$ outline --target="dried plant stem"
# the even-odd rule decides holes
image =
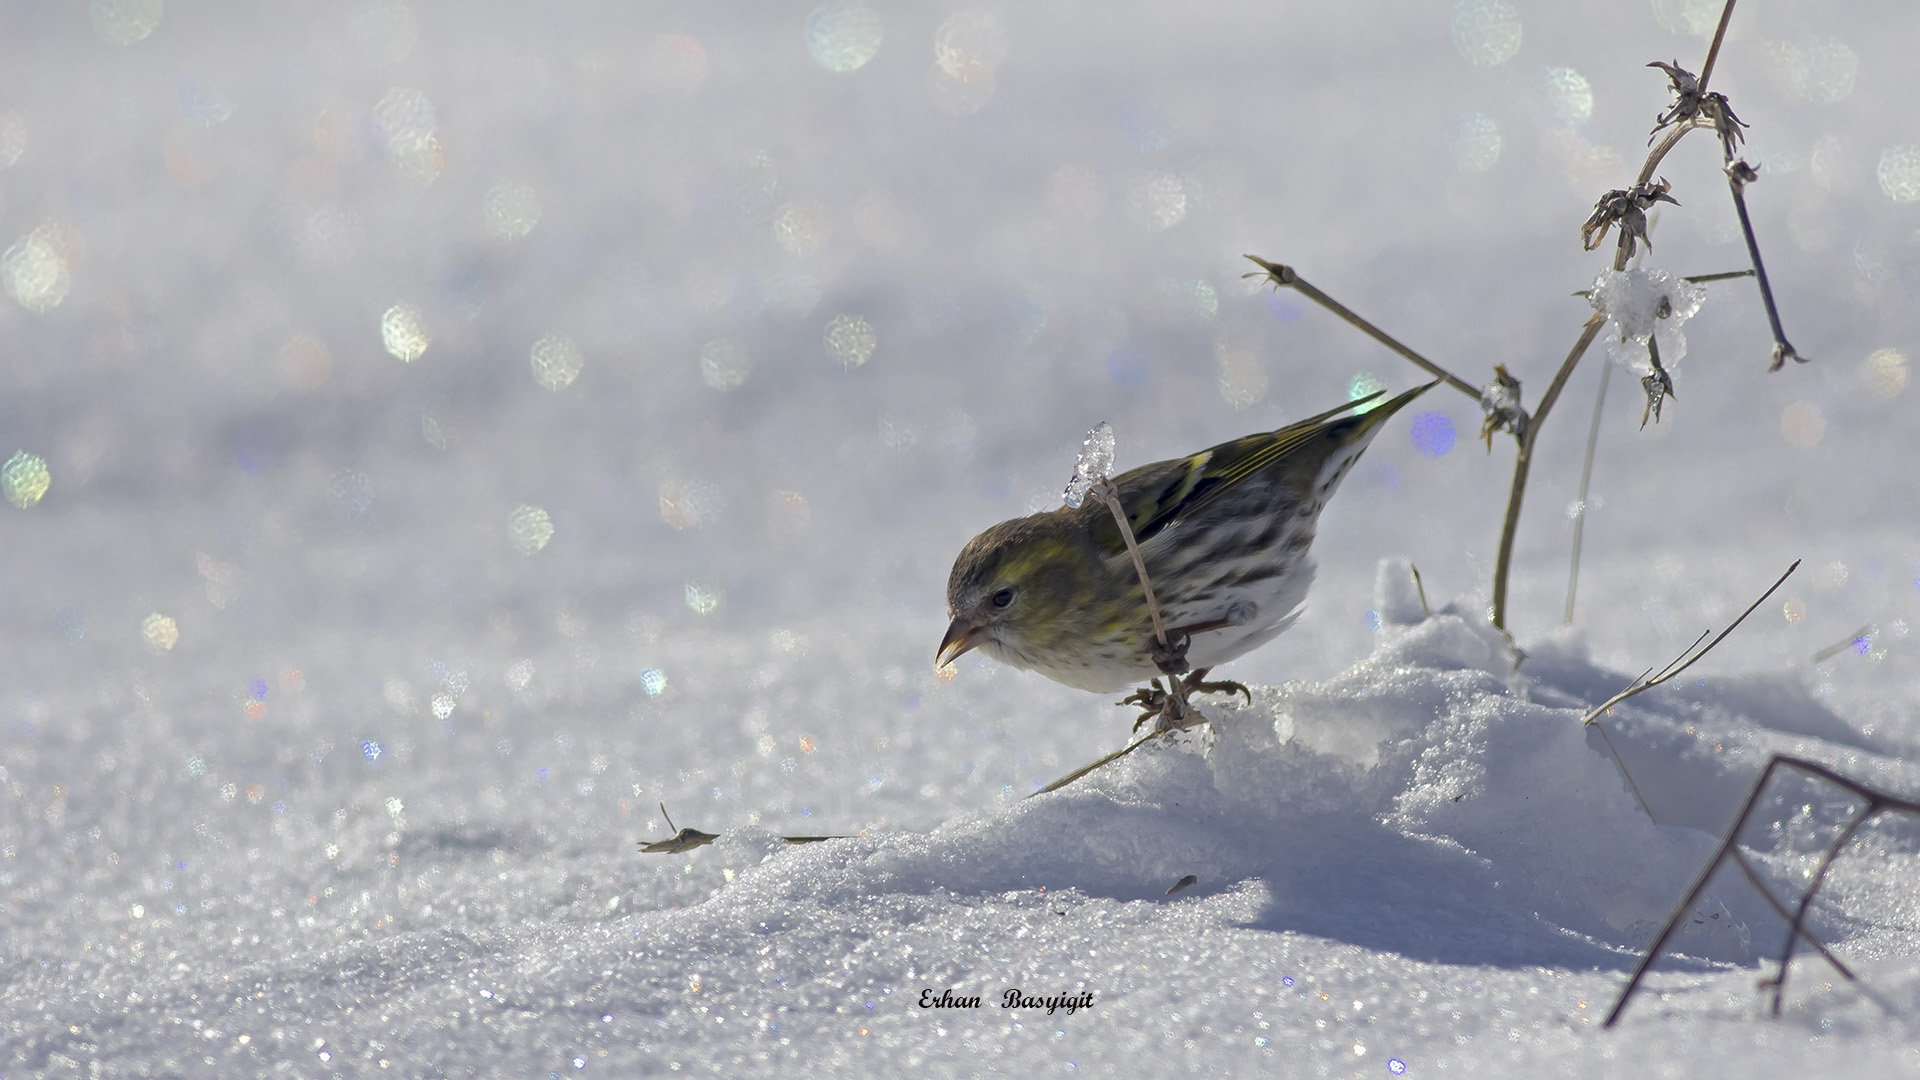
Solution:
[[[1857,977],[1805,928],[1805,918],[1814,897],[1841,851],[1865,824],[1885,811],[1920,816],[1920,802],[1888,794],[1845,776],[1822,764],[1790,756],[1774,755],[1763,768],[1714,855],[1702,869],[1636,967],[1602,1025],[1610,1028],[1619,1020],[1631,998],[1725,860],[1734,859],[1773,909],[1789,922],[1788,935],[1781,954],[1779,972],[1768,984],[1774,993],[1771,1010],[1777,1017],[1782,1007],[1786,977],[1795,946],[1802,938],[1813,942],[1818,952],[1846,978],[1853,981]],[[1738,848],[1738,839],[1760,806],[1760,798],[1777,771],[1795,771],[1836,786],[1864,802],[1832,842],[1791,917],[1758,882],[1758,876]],[[1868,994],[1885,1007],[1876,994]]]
[[[1159,608],[1152,589],[1148,573],[1133,530],[1120,502],[1117,488],[1109,478],[1101,477],[1092,492],[1103,501],[1111,511],[1134,564],[1143,589],[1144,597],[1158,643],[1164,650],[1169,645]]]
[[[1722,12],[1707,54],[1697,81],[1698,92],[1705,95],[1722,44],[1726,35],[1737,0],[1727,0]]]
[[[1578,575],[1582,550],[1585,517],[1587,513],[1590,483],[1604,405],[1612,368],[1611,364],[1603,365],[1584,456],[1579,492],[1574,520],[1574,533],[1563,625],[1571,626],[1573,622]]]
[[[1708,274],[1685,276],[1683,280],[1696,284],[1702,284],[1730,280],[1738,278],[1755,276],[1755,272],[1750,268],[1745,270],[1722,272]]]
[[[1541,422],[1551,409],[1579,361],[1597,336],[1604,321],[1597,311],[1588,321],[1553,380],[1532,413],[1516,454],[1514,472],[1496,560],[1491,609],[1491,623],[1505,633],[1508,584],[1514,541],[1532,458],[1533,447],[1541,427]]]
[[[1243,256],[1261,267],[1274,285],[1292,288],[1424,370],[1438,377],[1476,402],[1481,401],[1481,390],[1401,343],[1324,292],[1307,282],[1290,266],[1273,263],[1254,255]]]

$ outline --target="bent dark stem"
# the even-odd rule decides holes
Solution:
[[[1744,182],[1738,177],[1729,175],[1730,190],[1744,239],[1750,255],[1755,276],[1774,341],[1774,351],[1770,370],[1778,370],[1788,357],[1804,364],[1805,358],[1801,357],[1786,338],[1744,198]]]
[[[1817,891],[1824,881],[1835,860],[1854,835],[1877,811],[1872,801],[1856,813],[1830,846],[1795,911],[1779,961],[1779,972],[1773,982],[1772,1016],[1779,1017],[1782,1007],[1784,990],[1793,951],[1804,928],[1805,917]]]
[[[1782,954],[1780,972],[1772,982],[1774,993],[1772,1012],[1778,1016],[1782,1001],[1786,972],[1794,945],[1800,938],[1814,939],[1805,927],[1805,914],[1834,861],[1862,825],[1884,811],[1920,816],[1920,803],[1875,789],[1814,761],[1776,754],[1765,764],[1713,857],[1708,861],[1641,959],[1602,1025],[1610,1029],[1617,1021],[1652,966],[1725,860],[1732,858],[1750,878],[1757,877],[1737,848],[1738,839],[1759,806],[1762,794],[1777,771],[1791,770],[1834,785],[1866,803],[1831,845],[1789,923],[1788,940]],[[1857,977],[1824,947],[1816,942],[1816,949],[1849,981]],[[1769,891],[1760,889],[1772,907],[1785,916]]]

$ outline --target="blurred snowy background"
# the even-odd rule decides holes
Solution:
[[[1600,944],[1582,951],[1323,918],[1378,884],[1328,855],[1329,901],[1242,917],[1247,890],[1284,889],[1290,850],[1201,862],[1207,917],[1047,846],[1112,822],[1097,800],[1055,818],[1008,817],[1013,799],[1121,742],[1130,713],[969,656],[949,681],[932,671],[951,557],[986,524],[1056,504],[1085,430],[1111,420],[1123,469],[1288,421],[1420,374],[1303,299],[1242,279],[1248,252],[1281,262],[1472,381],[1504,362],[1535,402],[1590,310],[1580,297],[1611,254],[1581,252],[1577,229],[1602,191],[1629,183],[1667,93],[1655,58],[1697,69],[1719,8],[1708,0],[1032,5],[369,2],[0,5],[0,553],[1,1070],[243,1074],[285,1060],[298,1075],[499,1065],[503,1076],[597,1067],[778,1069],[783,1059],[1031,1072],[1070,1060],[1233,1071],[1283,1049],[1342,1075],[1605,1065],[1592,1037],[1546,1020],[1541,987],[1598,963],[1580,995],[1608,996],[1639,920],[1674,897],[1703,848],[1682,839],[1628,916],[1545,913],[1478,894],[1460,909],[1546,922]],[[1791,340],[1813,363],[1767,375],[1768,330],[1750,281],[1710,285],[1662,420],[1641,430],[1638,386],[1616,373],[1599,445],[1575,632],[1560,631],[1573,503],[1603,353],[1594,349],[1547,423],[1519,536],[1510,625],[1526,648],[1631,675],[1728,620],[1797,556],[1807,564],[1700,672],[1765,672],[1692,693],[1740,732],[1796,731],[1914,785],[1896,759],[1920,743],[1913,624],[1920,612],[1920,442],[1908,366],[1920,347],[1920,9],[1906,0],[1742,3],[1712,81],[1750,125],[1751,207]],[[1322,521],[1319,583],[1297,628],[1221,674],[1302,695],[1398,639],[1375,596],[1376,562],[1402,556],[1469,618],[1406,663],[1499,667],[1473,654],[1510,473],[1511,439],[1480,447],[1478,406],[1442,387],[1381,436]],[[846,974],[889,933],[931,918],[1011,939],[1007,916],[977,914],[1049,870],[1092,911],[1071,941],[1153,941],[1164,963],[1127,976],[1180,1006],[1015,1029],[990,1002],[1015,976],[987,978],[973,1051]],[[1379,1053],[1243,1022],[1219,973],[1262,951],[1327,958],[1372,989],[1500,980],[1508,997],[1477,1012],[1405,1013]],[[945,825],[979,841],[904,900],[814,849],[761,869],[822,891],[799,966],[842,985],[792,999],[742,935],[796,900],[727,896],[766,832],[916,834]],[[1695,134],[1662,167],[1682,205],[1661,212],[1649,265],[1693,275],[1747,265],[1711,138]],[[1707,995],[1723,1026],[1669,1028],[1638,1065],[1756,1049],[1744,968]],[[1408,813],[1370,744],[1353,751],[1375,785],[1316,800],[1331,830]],[[1892,1020],[1855,1000],[1856,1076],[1915,1067]],[[1580,836],[1576,814],[1513,846],[1512,874],[1543,874],[1536,845],[1593,844],[1627,877],[1639,846]],[[632,841],[666,836],[659,801],[683,824],[744,835],[690,857],[639,856]],[[1887,879],[1847,895],[1900,925],[1914,860],[1892,835]],[[1711,835],[1763,753],[1724,765],[1689,836]],[[1818,1015],[1756,1067],[1824,1067]],[[913,996],[929,968],[874,952],[862,978]],[[1166,959],[1210,917],[1254,942]],[[1594,828],[1650,829],[1612,783]],[[1618,684],[1547,665],[1569,706]],[[1213,786],[1144,763],[1131,773],[1161,795]],[[723,1025],[702,1003],[701,963],[734,988]],[[1282,790],[1221,820],[1294,820]],[[865,1059],[850,1008],[891,1026]],[[666,913],[718,893],[710,929]],[[1119,975],[1081,974],[1088,990],[1118,1001]],[[1872,955],[1912,956],[1912,935],[1887,934]],[[1565,759],[1612,767],[1571,733]],[[477,1018],[517,978],[514,1009]],[[961,930],[919,946],[950,958]]]

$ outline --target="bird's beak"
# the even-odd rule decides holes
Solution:
[[[962,655],[981,644],[986,638],[985,628],[963,617],[953,619],[936,653],[936,667],[944,667]]]

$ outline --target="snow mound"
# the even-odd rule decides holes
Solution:
[[[1765,756],[1790,750],[1909,792],[1917,779],[1799,689],[1761,679],[1695,680],[1633,699],[1602,722],[1653,814],[1643,808],[1583,710],[1627,681],[1590,664],[1573,638],[1541,644],[1516,672],[1508,644],[1457,603],[1416,619],[1403,602],[1366,660],[1331,681],[1255,688],[1252,702],[1209,700],[1210,729],[1156,742],[1056,793],[1005,803],[922,832],[879,832],[797,846],[757,827],[726,829],[714,845],[674,857],[588,851],[577,841],[477,824],[401,822],[339,858],[404,868],[419,909],[365,891],[360,921],[290,933],[283,913],[235,896],[168,942],[155,919],[127,921],[110,895],[94,901],[121,938],[21,953],[4,1002],[9,1070],[130,1075],[210,1064],[243,1071],[292,1060],[310,1071],[378,1072],[382,1061],[449,1072],[777,1074],[799,1065],[853,1073],[1021,1071],[1072,1065],[1122,1075],[1142,1068],[1255,1068],[1282,1052],[1351,1071],[1358,1056],[1396,1075],[1462,1066],[1484,1075],[1524,1075],[1588,1059],[1598,1020],[1638,954],[1703,863]],[[1738,874],[1723,874],[1698,906],[1636,1016],[1682,1016],[1691,1023],[1605,1044],[1624,1075],[1657,1063],[1696,1066],[1791,1035],[1788,1062],[1834,1030],[1854,1033],[1854,1066],[1893,1065],[1908,1051],[1874,1006],[1911,1011],[1920,996],[1911,961],[1920,902],[1908,886],[1920,829],[1892,820],[1862,832],[1814,909],[1813,928],[1859,963],[1876,996],[1803,972],[1783,1026],[1755,1018],[1752,968],[1779,944],[1782,924]],[[1790,779],[1769,795],[1748,845],[1771,888],[1789,902],[1849,809],[1842,795]],[[262,863],[247,891],[301,890],[310,866]]]

